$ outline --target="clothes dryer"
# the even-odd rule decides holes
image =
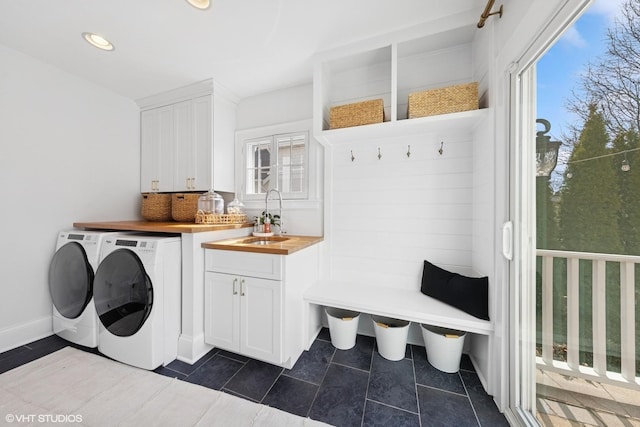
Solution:
[[[101,250],[100,261],[94,279],[94,299],[99,322],[99,351],[109,357],[127,364],[149,370],[165,365],[176,359],[179,335],[181,330],[181,237],[145,236],[130,236],[117,236],[105,239]]]
[[[118,234],[114,232],[108,232],[77,230],[62,230],[57,234],[56,250],[52,258],[49,269],[49,290],[53,305],[52,322],[53,332],[68,341],[84,346],[94,348],[98,346],[98,320],[93,301],[93,285],[94,273],[98,264],[101,245],[104,237]]]

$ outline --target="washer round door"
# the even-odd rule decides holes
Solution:
[[[119,249],[112,252],[103,259],[97,269],[94,280],[94,300],[97,313],[102,324],[108,331],[117,336],[125,337],[133,335],[141,328],[151,312],[153,301],[153,289],[151,281],[140,259],[133,251],[126,249]]]
[[[63,316],[69,319],[74,319],[80,316],[91,300],[92,296],[92,288],[94,277],[94,272],[89,262],[85,251],[81,244],[73,241],[64,245],[57,250],[52,259],[49,270],[49,289],[53,304],[57,311]]]

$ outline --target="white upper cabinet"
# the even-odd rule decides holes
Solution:
[[[141,192],[160,191],[173,192],[214,190],[233,192],[234,166],[233,154],[235,125],[235,110],[237,101],[210,80],[188,86],[137,101],[141,109]]]
[[[475,21],[471,17],[468,23],[460,20],[440,23],[432,28],[416,28],[319,54],[316,60],[314,75],[314,135],[326,144],[357,139],[374,138],[473,126],[486,116],[485,111],[475,110],[411,119],[407,119],[408,97],[411,93],[481,80],[484,76],[478,76],[474,70],[473,43],[477,30]],[[330,129],[330,108],[335,106],[373,99],[384,99],[384,122],[380,123],[339,129]],[[480,82],[481,90],[487,86]]]

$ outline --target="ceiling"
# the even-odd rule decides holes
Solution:
[[[183,0],[0,0],[0,43],[134,100],[211,77],[241,98],[296,85],[311,82],[313,57],[316,53],[405,28],[432,23],[451,15],[474,12],[479,18],[486,0],[213,0],[210,8],[204,11],[196,9]],[[84,32],[94,32],[110,40],[115,46],[115,51],[105,52],[88,45],[80,34]]]

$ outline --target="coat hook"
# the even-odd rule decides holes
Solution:
[[[411,152],[410,145],[408,145],[408,149],[406,154],[408,158],[411,156]]]
[[[356,159],[355,158],[353,154],[353,150],[351,150],[351,160],[352,162]]]
[[[381,154],[381,150],[379,146],[378,149],[378,159],[380,160],[382,156]]]
[[[443,146],[444,142],[442,141],[441,140],[441,145],[438,151],[441,156],[443,153]]]

